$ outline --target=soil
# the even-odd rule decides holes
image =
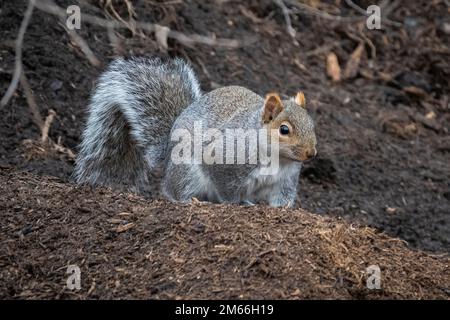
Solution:
[[[0,256],[0,297],[7,298],[268,298],[448,298],[450,285],[447,255],[450,251],[450,83],[449,8],[444,1],[410,1],[393,8],[388,15],[389,19],[401,22],[402,26],[383,25],[383,30],[368,30],[363,22],[342,22],[322,18],[303,12],[292,16],[292,25],[297,30],[295,42],[288,33],[282,12],[273,1],[140,1],[133,4],[138,20],[158,23],[186,33],[196,33],[236,39],[254,39],[249,45],[236,49],[228,49],[199,45],[188,47],[170,39],[167,53],[160,47],[153,35],[122,29],[116,33],[119,45],[111,46],[106,29],[86,24],[78,31],[102,63],[101,67],[93,67],[54,16],[35,9],[24,40],[23,55],[24,68],[43,118],[52,109],[57,113],[49,132],[49,139],[76,152],[86,115],[85,110],[96,79],[108,62],[118,55],[145,55],[180,56],[191,62],[205,91],[224,85],[242,85],[262,95],[270,91],[277,91],[284,96],[292,96],[299,90],[304,91],[310,111],[316,123],[319,157],[303,169],[296,210],[199,204],[177,205],[163,200],[159,191],[160,172],[154,174],[151,193],[145,198],[101,189],[78,188],[70,182],[74,161],[68,154],[39,144],[40,133],[32,119],[23,90],[19,88],[0,116],[0,209],[2,214]],[[0,93],[6,92],[14,67],[14,44],[27,1],[0,1]],[[327,54],[335,52],[343,72],[360,42],[364,44],[360,63],[350,76],[334,83],[327,75]],[[77,293],[63,288],[67,264],[80,264],[83,274],[83,289]],[[385,277],[381,292],[365,289],[364,269],[370,264],[379,264]],[[357,17],[358,13],[338,1],[308,1],[311,5],[334,14]],[[104,1],[80,1],[81,11],[105,18]],[[120,16],[129,19],[124,1],[111,1]],[[117,233],[117,227],[133,223],[129,230]],[[54,1],[64,9],[74,1]],[[370,1],[354,1],[366,8]]]

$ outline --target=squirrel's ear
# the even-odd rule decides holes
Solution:
[[[266,95],[266,96],[264,104],[263,119],[263,123],[267,123],[273,120],[284,108],[282,104],[281,100],[278,94],[276,93],[270,93]]]
[[[306,101],[304,93],[300,91],[300,92],[297,93],[294,100],[296,104],[304,108],[306,108]]]

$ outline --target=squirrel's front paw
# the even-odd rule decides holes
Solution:
[[[292,208],[294,205],[294,201],[292,200],[282,200],[278,199],[276,200],[269,201],[269,205],[272,207],[273,207]]]
[[[248,200],[242,200],[240,204],[248,206],[255,206],[256,204]]]

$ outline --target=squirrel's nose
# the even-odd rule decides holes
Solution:
[[[306,161],[310,161],[314,159],[317,155],[317,151],[316,148],[312,148],[314,149],[307,150],[306,153],[306,159],[307,157]]]

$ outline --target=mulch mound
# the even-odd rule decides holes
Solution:
[[[417,298],[446,299],[450,298],[450,259],[443,255],[432,255],[410,249],[404,241],[392,238],[371,228],[352,225],[342,220],[315,215],[300,209],[277,209],[260,206],[215,205],[204,203],[176,204],[160,200],[149,200],[130,194],[118,194],[109,190],[75,186],[53,177],[44,177],[0,167],[0,209],[2,222],[0,236],[0,298],[39,299],[133,298],[144,299],[207,299],[212,298],[273,299],[322,298],[353,299]],[[68,265],[78,265],[81,271],[81,290],[69,290],[66,286]],[[366,267],[377,264],[381,270],[381,289],[368,289]]]
[[[450,154],[450,81],[449,16],[446,1],[389,1],[382,11],[386,18],[403,23],[398,27],[383,24],[382,30],[368,30],[361,14],[342,1],[300,1],[324,12],[345,17],[360,18],[359,22],[343,22],[321,18],[303,9],[291,15],[292,25],[296,30],[296,44],[287,32],[283,13],[274,0],[224,1],[132,1],[136,21],[157,23],[183,33],[237,39],[257,38],[255,42],[234,50],[198,45],[189,48],[169,38],[167,52],[161,48],[153,33],[139,31],[138,35],[127,29],[116,30],[117,43],[112,43],[106,29],[83,22],[78,32],[104,66],[100,67],[91,65],[81,49],[76,45],[55,16],[36,9],[26,32],[23,45],[23,66],[43,120],[53,110],[57,113],[48,133],[50,140],[77,153],[86,117],[86,108],[97,79],[108,63],[116,56],[156,55],[166,57],[181,57],[191,62],[205,92],[224,85],[242,85],[263,96],[268,92],[276,91],[286,98],[301,90],[305,92],[308,108],[315,122],[318,141],[319,158],[305,165],[300,184],[297,204],[310,212],[344,218],[349,221],[374,227],[393,237],[404,239],[414,248],[436,253],[450,252],[450,168],[448,159]],[[59,149],[52,153],[39,143],[42,135],[33,120],[23,88],[19,87],[0,117],[0,164],[42,175],[58,176],[67,182],[73,170],[73,159]],[[28,0],[2,1],[0,15],[0,94],[7,90],[14,70],[15,42]],[[131,14],[125,1],[90,1],[78,1],[82,13],[110,19],[112,14],[110,4],[126,22]],[[328,76],[327,61],[330,54],[335,54],[343,72],[342,81],[334,82]],[[160,199],[159,182],[154,179],[148,197]],[[367,0],[353,1],[365,9],[375,2]],[[74,4],[73,0],[57,0],[62,9]],[[294,1],[283,1],[291,8]],[[344,77],[349,66],[351,77]]]

